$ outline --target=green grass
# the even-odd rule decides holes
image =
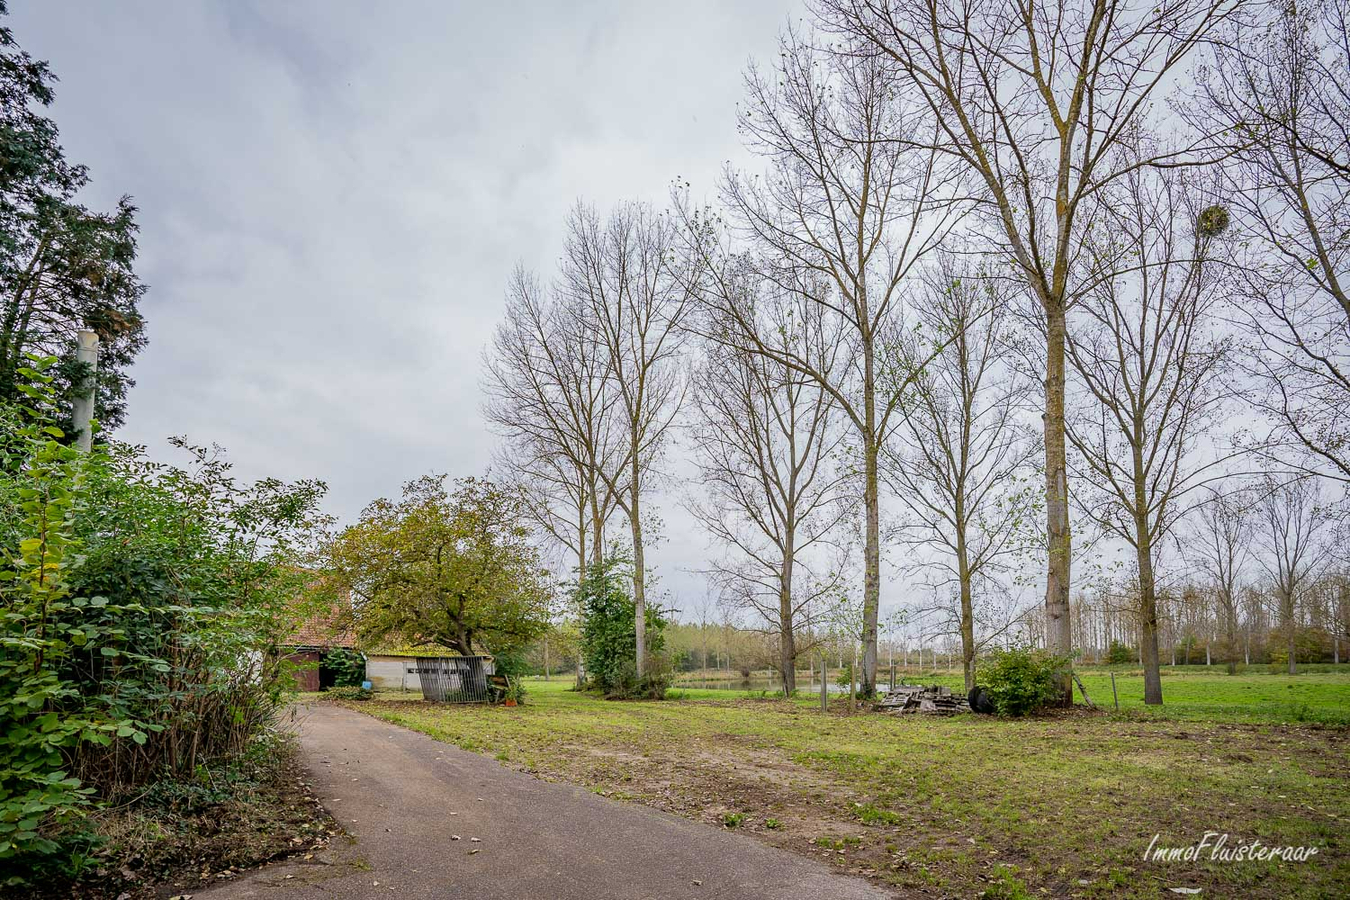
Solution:
[[[1094,704],[1114,712],[1111,675],[1114,671],[1121,712],[1165,720],[1297,724],[1350,725],[1350,665],[1307,667],[1314,671],[1293,676],[1269,673],[1264,667],[1249,667],[1235,676],[1227,676],[1222,666],[1163,666],[1161,671],[1164,705],[1160,708],[1143,705],[1143,676],[1138,666],[1079,668],[1079,674]],[[909,676],[910,683],[942,684],[959,691],[964,688],[961,674],[942,671]],[[1075,700],[1081,702],[1081,695],[1075,687]]]
[[[534,681],[523,707],[441,706],[382,697],[353,707],[546,777],[568,779],[607,796],[643,802],[724,827],[730,822],[762,839],[890,884],[962,896],[1018,896],[1024,884],[1032,896],[1167,897],[1169,886],[1202,886],[1205,896],[1322,897],[1350,894],[1350,863],[1345,859],[1350,812],[1350,741],[1344,723],[1350,710],[1350,674],[1319,673],[1294,677],[1250,673],[1229,678],[1217,669],[1165,673],[1163,710],[1143,710],[1141,683],[1128,667],[1117,672],[1123,711],[1006,721],[971,715],[948,718],[841,715],[841,702],[822,715],[808,696],[791,701],[735,696],[726,691],[682,690],[680,699],[663,702],[608,702],[566,690],[568,683]],[[1207,831],[1230,832],[1231,840],[1320,847],[1309,863],[1171,864],[1144,862],[1141,856],[1156,833],[1164,844],[1188,846]],[[1109,674],[1091,670],[1083,677],[1096,703],[1111,705]]]
[[[1241,666],[1236,676],[1227,676],[1223,664],[1162,666],[1164,702],[1162,709],[1143,705],[1143,674],[1137,665],[1079,667],[1078,671],[1095,704],[1114,712],[1111,677],[1114,671],[1120,711],[1156,719],[1294,724],[1350,725],[1350,663],[1334,666],[1330,664],[1303,665],[1298,676],[1270,672],[1267,666]],[[759,698],[773,695],[772,690],[735,690],[736,679],[727,675],[721,688],[675,687],[669,695],[675,699]],[[960,670],[905,670],[897,666],[897,678],[913,683],[940,684],[959,691],[964,689]],[[819,704],[815,689],[801,688],[795,701],[807,707]],[[888,678],[888,670],[883,665],[882,682]],[[801,673],[801,684],[805,685],[805,673]],[[1075,687],[1076,701],[1082,700]]]

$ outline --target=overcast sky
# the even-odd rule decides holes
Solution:
[[[125,192],[140,206],[140,275],[151,288],[143,304],[151,343],[137,363],[123,439],[146,444],[154,457],[173,458],[164,438],[177,434],[225,446],[241,477],[323,478],[331,486],[327,509],[349,521],[375,496],[395,495],[404,480],[435,469],[457,476],[483,473],[495,442],[480,413],[480,357],[503,307],[505,280],[518,261],[549,275],[561,248],[564,212],[580,197],[604,207],[627,197],[663,203],[676,176],[706,195],[727,160],[745,160],[733,126],[743,69],[750,58],[772,59],[779,30],[803,11],[793,0],[753,2],[475,3],[399,0],[376,4],[326,0],[12,0],[10,23],[22,47],[49,62],[60,79],[53,111],[69,158],[90,166],[93,184],[87,200],[106,207]],[[659,501],[668,539],[653,554],[662,581],[680,600],[702,591],[701,580],[680,570],[699,566],[705,542],[670,496]]]

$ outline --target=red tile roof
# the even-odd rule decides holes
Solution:
[[[285,646],[330,648],[343,648],[350,649],[356,646],[355,635],[351,627],[349,610],[345,616],[341,606],[336,604],[330,611],[317,613],[301,623],[282,643]]]

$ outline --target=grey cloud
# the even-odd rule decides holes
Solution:
[[[425,470],[475,474],[487,467],[494,441],[479,415],[479,359],[501,309],[505,279],[518,260],[548,275],[561,248],[563,216],[578,196],[604,206],[630,196],[663,202],[676,175],[709,192],[727,159],[744,159],[733,124],[743,68],[749,57],[772,58],[777,32],[799,10],[795,2],[528,4],[416,2],[125,2],[15,0],[10,19],[21,44],[50,63],[61,79],[54,111],[70,158],[89,164],[94,181],[88,200],[104,205],[129,192],[141,206],[142,275],[152,288],[145,305],[152,343],[136,367],[125,439],[146,443],[155,455],[169,454],[164,437],[180,433],[226,446],[241,476],[321,477],[330,483],[329,510],[349,520],[368,501]],[[659,501],[670,539],[654,554],[665,586],[679,596],[702,590],[683,570],[700,565],[704,544],[672,496]]]

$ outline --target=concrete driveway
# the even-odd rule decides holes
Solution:
[[[502,767],[492,760],[338,706],[319,704],[302,708],[299,727],[302,756],[317,795],[351,837],[310,860],[281,862],[195,894],[196,900],[243,900],[247,898],[376,898],[502,900],[652,900],[670,898],[697,900],[866,900],[895,896],[862,880],[839,875],[810,859],[764,845],[749,837],[676,818],[661,812],[602,798],[580,787],[546,782]]]

